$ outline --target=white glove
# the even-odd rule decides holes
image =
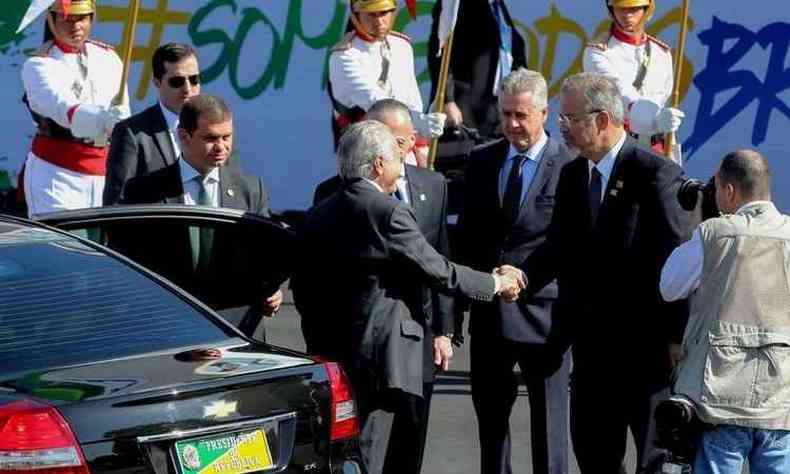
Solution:
[[[75,137],[89,139],[98,142],[106,141],[106,137],[112,130],[116,123],[128,116],[128,109],[123,106],[112,106],[107,108],[91,104],[81,104],[76,108],[72,117],[71,128],[71,132]]]
[[[685,114],[679,109],[671,107],[665,107],[659,111],[659,112],[654,119],[654,128],[657,133],[665,133],[676,132],[682,123]]]
[[[115,125],[122,120],[128,117],[128,112],[126,107],[116,105],[111,107],[105,111],[104,122],[104,128],[108,136],[112,131]]]
[[[436,138],[442,135],[447,117],[444,113],[435,112],[426,114],[417,112],[412,112],[412,121],[419,134],[427,138]]]

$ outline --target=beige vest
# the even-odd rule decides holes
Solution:
[[[692,399],[697,405],[699,417],[707,423],[736,425],[765,429],[790,429],[790,217],[780,214],[771,202],[757,202],[745,206],[736,214],[705,221],[700,227],[704,259],[699,289],[691,296],[691,314],[683,343],[685,357],[680,366],[675,391]]]

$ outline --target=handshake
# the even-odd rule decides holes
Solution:
[[[517,300],[521,291],[527,287],[527,278],[521,270],[515,267],[508,265],[503,265],[493,270],[492,275],[495,280],[495,293],[499,295],[505,302],[512,303]]]

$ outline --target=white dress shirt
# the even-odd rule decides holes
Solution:
[[[508,155],[500,171],[499,180],[499,195],[501,203],[504,196],[509,176],[516,156],[523,155],[527,158],[522,165],[522,190],[520,200],[523,201],[534,178],[535,173],[544,153],[548,138],[544,130],[538,141],[531,147],[524,152],[520,152],[511,144],[509,148]]]
[[[205,189],[211,202],[211,207],[220,207],[219,198],[219,168],[213,168],[207,175],[203,176],[199,173],[190,165],[188,161],[182,158],[178,160],[181,174],[181,178],[184,190],[184,202],[188,205],[196,205],[199,197],[200,187],[198,180],[202,178],[204,182]]]
[[[623,132],[621,137],[614,146],[598,163],[594,163],[592,160],[588,160],[588,186],[592,175],[592,169],[596,168],[601,175],[601,202],[603,201],[616,158],[623,146],[627,135]]]
[[[160,102],[159,105],[162,111],[167,124],[170,137],[174,152],[174,156],[180,157],[181,155],[180,143],[177,130],[179,123],[179,115],[171,111]]]
[[[704,251],[699,226],[694,232],[691,239],[677,247],[668,258],[662,270],[660,281],[660,292],[665,301],[673,301],[685,298],[698,289],[700,284],[704,259]],[[742,206],[735,213],[740,213],[753,205],[764,204],[769,201],[753,201]]]

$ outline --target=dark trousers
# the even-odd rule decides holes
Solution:
[[[626,470],[623,464],[625,458],[628,429],[632,432],[637,453],[637,472],[641,472],[653,449],[654,427],[653,414],[658,400],[666,395],[666,387],[648,383],[638,374],[638,370],[625,372],[619,370],[610,362],[590,363],[590,354],[579,355],[574,351],[574,359],[587,356],[582,367],[575,366],[571,384],[570,408],[571,416],[570,428],[575,456],[582,474],[625,474]]]
[[[396,390],[389,390],[373,397],[357,396],[362,425],[360,443],[363,460],[366,465],[368,474],[419,474],[423,459],[433,387],[433,382],[423,384],[424,398],[419,397]]]
[[[517,396],[518,380],[512,369],[518,364],[527,387],[530,408],[531,454],[534,474],[568,474],[567,430],[568,412],[569,355],[549,354],[544,344],[528,344],[509,341],[499,336],[492,336],[476,331],[471,338],[471,381],[473,401],[478,421],[481,453],[481,474],[511,473],[510,415]]]

